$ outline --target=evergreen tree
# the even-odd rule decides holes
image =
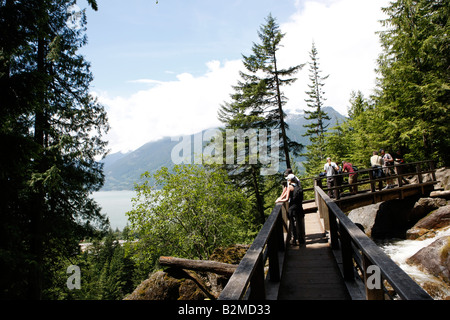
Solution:
[[[285,69],[281,68],[277,59],[277,52],[281,46],[281,42],[285,35],[281,31],[274,17],[270,14],[266,19],[266,24],[262,25],[258,33],[260,44],[254,43],[252,49],[252,54],[248,56],[243,55],[243,60],[246,71],[241,73],[242,78],[252,87],[256,86],[258,93],[258,103],[250,106],[257,116],[265,118],[263,126],[266,128],[277,128],[281,130],[281,137],[280,150],[283,154],[287,167],[291,168],[290,157],[290,151],[297,155],[303,146],[296,142],[291,140],[287,135],[288,126],[284,120],[286,116],[283,110],[283,106],[287,103],[287,98],[282,91],[283,86],[290,85],[297,80],[291,77],[301,69],[304,65],[299,65],[291,67]]]
[[[448,67],[450,62],[449,31],[448,19],[450,8],[448,1],[408,0],[398,0],[391,3],[388,7],[382,10],[389,16],[383,23],[387,30],[380,33],[380,37],[383,48],[383,52],[379,59],[379,66],[378,71],[381,76],[377,98],[378,107],[384,118],[390,125],[386,126],[385,137],[386,145],[398,148],[404,148],[411,159],[418,160],[434,158],[447,166],[450,162],[450,158],[448,150],[450,145],[450,114],[449,110],[450,92],[450,71]]]
[[[231,96],[232,102],[222,104],[218,112],[218,119],[224,124],[223,135],[225,140],[227,130],[241,130],[245,133],[253,130],[264,129],[265,119],[260,107],[264,102],[264,98],[266,89],[263,81],[255,83],[251,81],[252,77],[247,77],[242,73],[247,82],[239,81],[238,85],[234,87],[235,92]],[[244,158],[242,162],[226,163],[220,166],[226,170],[231,180],[238,186],[245,189],[249,197],[254,204],[253,208],[254,224],[256,230],[265,222],[265,201],[267,177],[261,174],[261,169],[265,166],[260,162],[253,163],[249,158],[251,152],[249,140],[245,138],[244,146],[238,146],[238,141],[233,141],[233,153],[238,153],[240,148]]]
[[[89,93],[89,85],[92,80],[89,64],[77,50],[86,44],[85,29],[85,12],[73,13],[74,1],[53,0],[21,1],[6,0],[1,2],[0,11],[0,140],[6,156],[0,158],[1,186],[0,198],[1,240],[0,262],[2,271],[1,296],[9,298],[16,297],[38,299],[45,297],[46,290],[51,288],[54,275],[50,273],[61,257],[68,257],[77,251],[79,240],[106,225],[107,221],[100,213],[98,206],[89,196],[91,192],[99,189],[103,182],[102,166],[95,159],[105,154],[106,142],[101,139],[108,127],[105,110]],[[96,1],[90,0],[89,4],[97,10]]]
[[[257,131],[261,129],[281,129],[280,153],[285,159],[287,167],[291,167],[289,149],[295,154],[301,149],[301,145],[290,140],[286,133],[288,128],[287,124],[284,122],[285,114],[282,107],[287,101],[281,90],[282,86],[291,84],[297,79],[289,77],[303,67],[300,65],[286,69],[280,69],[277,60],[277,52],[281,46],[280,42],[284,36],[281,32],[275,19],[270,15],[266,19],[266,24],[261,26],[258,35],[262,44],[253,44],[252,55],[247,56],[243,55],[244,71],[240,73],[241,78],[233,88],[234,92],[231,96],[232,101],[221,106],[218,115],[219,120],[225,125],[225,129],[240,130],[246,131],[253,129]],[[266,210],[273,207],[273,202],[267,201],[266,197],[278,184],[274,178],[261,175],[261,169],[266,166],[259,162],[252,163],[248,157],[250,150],[249,142],[245,141],[244,151],[247,158],[245,163],[227,164],[223,166],[229,174],[231,179],[241,188],[245,188],[254,203],[255,223],[259,225],[264,223]]]
[[[311,143],[307,147],[307,153],[304,154],[306,161],[304,164],[307,174],[317,174],[317,171],[323,171],[319,169],[324,163],[326,147],[325,135],[327,126],[329,125],[324,122],[331,119],[323,109],[325,100],[323,88],[324,82],[329,76],[321,76],[321,71],[319,65],[318,52],[313,42],[310,56],[309,69],[310,73],[309,77],[310,83],[308,86],[310,90],[306,92],[308,94],[309,98],[305,100],[307,106],[313,110],[304,110],[305,114],[305,119],[312,122],[303,126],[308,129],[304,135],[308,137]]]

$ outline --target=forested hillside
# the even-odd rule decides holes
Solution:
[[[135,184],[141,180],[140,175],[147,171],[152,174],[162,167],[167,167],[171,168],[173,164],[171,157],[171,150],[180,142],[172,140],[171,136],[157,141],[148,143],[134,151],[125,154],[119,153],[110,154],[103,160],[104,166],[105,182],[102,191],[115,190],[133,190]],[[293,113],[287,115],[286,121],[289,126],[288,132],[292,137],[292,139],[303,145],[309,145],[309,139],[303,136],[306,130],[304,126],[307,122],[304,117],[304,113]],[[325,122],[332,127],[338,123],[343,123],[346,118],[331,107],[325,107],[324,109],[330,116],[330,120]],[[301,155],[293,158],[299,168],[301,163],[304,159]]]

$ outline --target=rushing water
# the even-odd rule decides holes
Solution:
[[[423,240],[394,240],[387,243],[379,244],[380,248],[410,276],[420,285],[424,287],[426,283],[431,283],[437,285],[443,291],[435,295],[431,294],[434,299],[441,299],[450,296],[450,287],[435,277],[420,270],[416,267],[406,263],[406,260],[423,248],[426,247],[439,238],[446,236],[450,236],[450,227],[437,233],[435,237]]]

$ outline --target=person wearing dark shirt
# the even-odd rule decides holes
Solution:
[[[351,163],[344,161],[342,162],[343,168],[343,172],[347,172],[350,173],[349,176],[348,181],[349,187],[351,194],[356,194],[357,192],[357,186],[352,184],[355,184],[357,181],[357,173],[355,172]]]

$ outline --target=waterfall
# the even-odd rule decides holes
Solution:
[[[423,240],[408,240],[392,239],[379,244],[380,248],[412,278],[420,285],[423,287],[428,283],[434,284],[442,290],[438,293],[428,293],[435,299],[442,299],[450,295],[450,286],[439,279],[427,273],[420,270],[416,266],[412,266],[406,263],[406,260],[423,248],[426,247],[439,238],[445,236],[450,237],[450,228],[447,228],[441,231],[438,231],[434,237]]]

